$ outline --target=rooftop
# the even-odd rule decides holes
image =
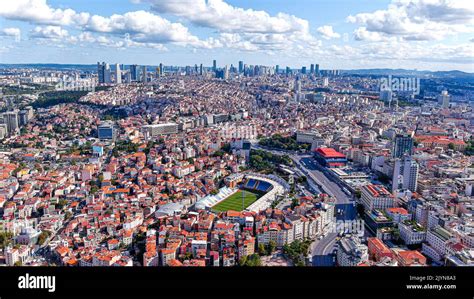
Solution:
[[[325,158],[346,158],[346,156],[332,148],[319,148],[314,151],[316,152],[323,156]]]

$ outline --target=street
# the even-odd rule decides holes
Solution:
[[[294,162],[296,166],[295,170],[303,174],[307,177],[307,182],[311,189],[315,189],[320,190],[336,199],[335,214],[336,220],[355,220],[357,215],[354,203],[351,197],[345,193],[342,187],[335,182],[325,173],[323,168],[308,154],[300,155],[290,152],[263,148],[256,144],[252,144],[253,148],[270,152],[276,155],[288,155]],[[337,233],[333,232],[328,232],[322,239],[314,241],[311,245],[312,266],[335,266],[333,251],[337,240]]]

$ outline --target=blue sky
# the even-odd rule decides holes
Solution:
[[[414,69],[443,70],[456,69],[473,72],[474,11],[467,1],[459,0],[332,0],[120,0],[14,0],[0,0],[0,63],[94,63],[98,61],[106,61],[110,63],[139,64],[193,65],[202,63],[209,66],[215,58],[220,66],[234,64],[241,60],[248,64],[292,66],[296,68],[318,62],[323,69],[379,68],[385,67]]]

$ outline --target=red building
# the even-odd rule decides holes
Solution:
[[[393,258],[394,256],[392,252],[379,238],[374,237],[372,238],[368,238],[368,247],[369,257],[374,260],[376,261],[380,261],[383,257],[388,257]]]
[[[320,164],[326,167],[331,168],[342,167],[346,165],[347,163],[347,159],[345,155],[339,152],[332,148],[317,148],[314,152],[314,157],[318,162]]]

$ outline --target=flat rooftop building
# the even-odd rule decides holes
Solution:
[[[116,131],[115,132],[114,123],[111,121],[104,121],[100,123],[97,130],[99,139],[114,139]]]
[[[318,148],[312,153],[314,153],[314,157],[318,162],[320,164],[324,166],[329,168],[338,167],[342,167],[346,165],[347,163],[347,159],[345,155],[339,152],[332,148]]]
[[[150,137],[154,137],[160,135],[165,135],[174,134],[178,133],[178,124],[174,123],[161,123],[163,124],[158,124],[146,125],[142,127],[145,136]]]
[[[388,208],[392,208],[394,205],[394,197],[386,188],[381,185],[374,185],[370,184],[362,187],[361,202],[364,206],[367,211],[371,211],[375,209],[384,210]]]

